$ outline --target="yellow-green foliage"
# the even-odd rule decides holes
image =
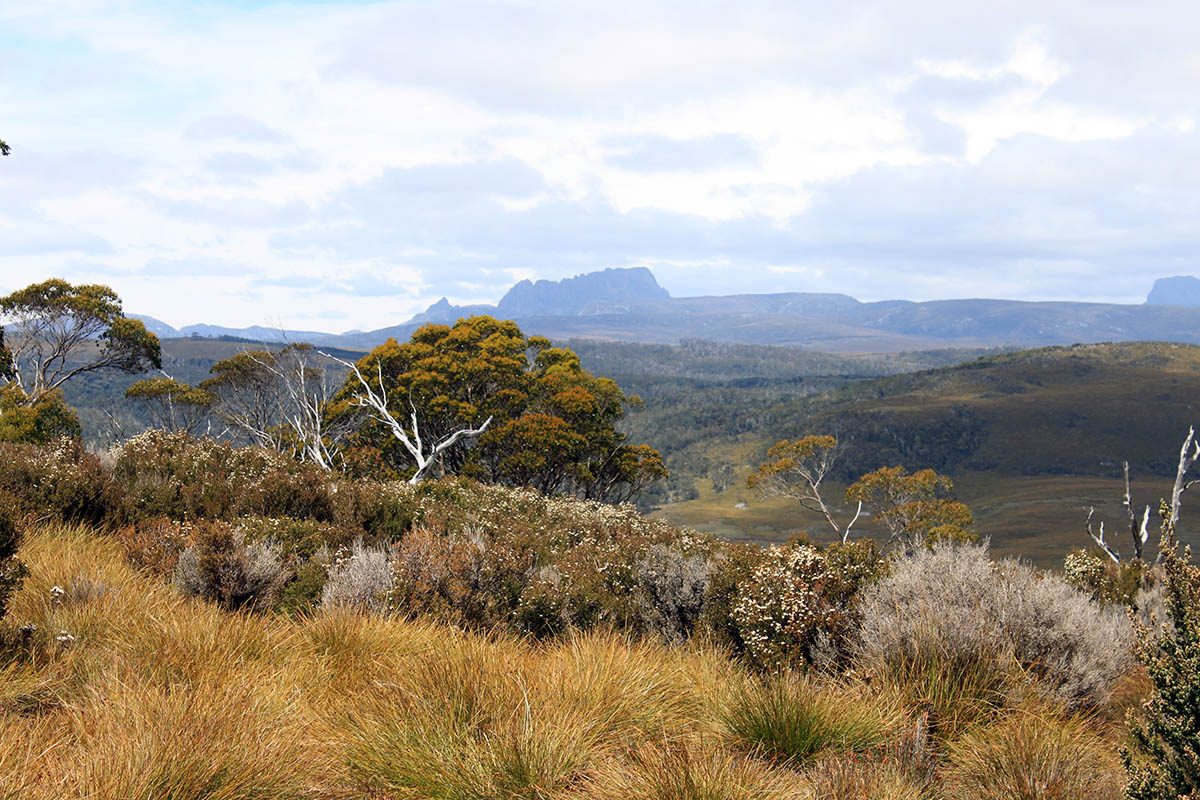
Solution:
[[[80,423],[74,411],[68,406],[59,390],[49,391],[33,402],[17,385],[0,386],[0,441],[46,444],[61,436],[78,437],[81,432]]]

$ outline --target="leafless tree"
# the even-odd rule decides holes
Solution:
[[[477,428],[463,428],[456,430],[433,442],[424,442],[421,435],[418,411],[410,397],[408,405],[410,410],[408,428],[389,410],[389,398],[380,364],[376,363],[378,388],[374,388],[354,363],[324,353],[320,353],[348,368],[358,380],[359,388],[350,400],[352,405],[365,411],[369,418],[383,424],[408,452],[416,465],[416,470],[408,483],[413,484],[420,482],[437,462],[441,454],[460,443],[476,438],[484,433],[494,418],[490,416]]]
[[[1187,475],[1200,456],[1200,442],[1196,439],[1194,425],[1190,429],[1181,448],[1170,504],[1170,519],[1177,523],[1181,510],[1181,499],[1186,490],[1197,483],[1197,479],[1188,480]],[[1135,559],[1144,560],[1144,549],[1149,537],[1150,506],[1146,505],[1140,516],[1133,505],[1129,465],[1127,460],[1124,464],[1125,490],[1122,503],[1126,511]],[[1093,506],[1088,511],[1085,527],[1090,538],[1116,563],[1121,563],[1121,554],[1106,538],[1103,521],[1099,522],[1098,530],[1093,530],[1092,520],[1096,510]],[[1162,558],[1160,553],[1156,563]]]
[[[217,411],[229,426],[258,445],[289,453],[331,471],[338,457],[339,444],[355,425],[353,416],[344,416],[332,421],[326,412],[340,381],[330,370],[328,360],[344,363],[305,344],[291,344],[278,351],[245,351],[217,366],[218,376],[202,384],[203,388],[214,393],[220,398]]]

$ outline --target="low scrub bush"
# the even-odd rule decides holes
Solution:
[[[0,491],[0,621],[4,618],[7,612],[8,599],[20,586],[28,571],[26,564],[17,557],[23,527],[16,517],[15,505],[6,493]]]
[[[169,575],[173,573],[181,553],[193,542],[194,526],[164,517],[158,517],[141,520],[123,527],[116,532],[116,538],[124,549],[127,559],[135,566],[160,575]]]
[[[703,609],[703,603],[710,579],[711,563],[708,557],[701,553],[686,554],[661,544],[656,544],[649,547],[636,566],[638,596],[641,601],[641,628],[667,641],[680,643],[692,634]]]
[[[121,492],[96,455],[87,452],[78,439],[62,438],[47,446],[0,442],[0,489],[17,499],[16,507],[38,516],[70,522],[83,522],[100,525],[106,522],[119,503]]]
[[[232,521],[233,528],[248,542],[271,541],[280,547],[284,556],[309,559],[323,548],[334,549],[348,547],[363,536],[362,529],[347,525],[310,519],[278,517],[247,516]]]
[[[174,575],[175,584],[184,594],[212,601],[229,610],[244,609],[264,610],[271,606],[291,573],[281,557],[279,545],[269,541],[249,543],[226,522],[204,522],[197,525],[193,543],[180,554]]]
[[[1129,562],[1115,562],[1105,554],[1098,551],[1074,550],[1064,560],[1064,577],[1070,585],[1088,594],[1097,602],[1118,604],[1130,607],[1134,607],[1144,579],[1150,570],[1140,559]]]
[[[1044,693],[1073,707],[1094,707],[1104,703],[1117,680],[1132,666],[1130,625],[1123,610],[1098,605],[1060,578],[1016,562],[992,562],[985,546],[967,545],[914,553],[895,562],[890,575],[864,592],[857,648],[860,665],[872,670],[897,672],[943,670],[985,690],[1001,686],[1001,678],[988,679],[985,673],[1019,665]]]
[[[857,598],[861,586],[878,578],[886,568],[886,562],[874,542],[870,540],[846,545],[832,545],[823,550],[804,542],[769,548],[744,581],[737,586],[737,598],[729,612],[748,661],[762,669],[776,669],[790,665],[808,663],[830,664],[837,661],[842,642],[853,629],[858,617]]]
[[[1142,627],[1139,631],[1137,650],[1150,684],[1150,693],[1137,715],[1129,715],[1130,747],[1121,753],[1130,779],[1128,793],[1129,800],[1171,800],[1195,797],[1200,791],[1200,672],[1200,567],[1191,561],[1190,548],[1180,552],[1174,538],[1175,529],[1169,508],[1164,503],[1161,510],[1164,520],[1161,546],[1166,625]]]
[[[332,486],[328,473],[312,465],[301,463],[269,449],[254,447],[238,447],[204,438],[194,438],[187,434],[153,430],[129,439],[116,451],[113,476],[125,491],[120,514],[127,523],[158,516],[176,519],[234,519],[245,516],[284,517],[330,521],[333,515]]]
[[[334,556],[318,559],[318,562],[331,558],[321,593],[321,605],[326,608],[338,608],[369,612],[384,611],[389,607],[395,585],[395,573],[389,551],[379,548],[365,547],[361,539],[355,541],[350,548],[339,550]]]

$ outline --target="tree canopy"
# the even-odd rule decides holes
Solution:
[[[910,474],[902,466],[881,468],[865,475],[846,490],[847,501],[860,501],[888,531],[891,538],[910,550],[919,545],[930,545],[940,541],[974,541],[977,537],[970,532],[974,517],[968,506],[952,498],[953,484],[949,478],[928,468]]]
[[[829,435],[810,435],[797,440],[782,440],[768,449],[767,458],[748,479],[748,486],[796,501],[802,508],[821,513],[845,544],[852,527],[864,509],[887,530],[890,539],[909,549],[942,541],[973,541],[976,537],[970,531],[974,518],[968,506],[952,498],[953,482],[929,468],[910,473],[903,467],[884,467],[862,476],[846,489],[845,498],[848,503],[857,505],[857,512],[844,524],[839,522],[821,495],[821,487],[836,461],[838,441]]]
[[[546,492],[564,492],[591,499],[624,501],[667,473],[657,452],[648,447],[629,444],[616,426],[628,409],[641,401],[624,394],[613,380],[595,377],[583,370],[575,353],[536,336],[526,337],[514,322],[474,315],[450,326],[429,324],[416,331],[409,342],[387,341],[355,364],[364,381],[380,398],[386,395],[389,414],[406,425],[406,435],[439,442],[465,429],[476,429],[490,417],[492,423],[469,444],[440,452],[440,469],[498,483],[532,486]],[[355,438],[355,446],[379,449],[385,461],[400,472],[411,471],[410,458],[400,441],[378,425],[361,427]],[[338,412],[348,414],[365,388],[353,374],[335,399]]]
[[[52,279],[26,287],[0,299],[0,317],[5,323],[9,349],[6,370],[13,385],[20,389],[32,405],[76,375],[103,369],[113,369],[130,373],[161,367],[160,341],[140,321],[123,316],[119,296],[110,288],[99,284],[73,285],[61,279]]]
[[[192,433],[199,428],[218,399],[215,394],[164,375],[137,381],[126,390],[125,395],[139,404],[150,418],[154,427],[174,432],[181,431]]]

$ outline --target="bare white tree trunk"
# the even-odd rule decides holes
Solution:
[[[1189,432],[1181,448],[1176,479],[1173,487],[1171,505],[1171,520],[1177,524],[1180,512],[1182,494],[1196,482],[1195,480],[1187,481],[1185,476],[1200,455],[1200,442],[1196,441],[1194,427],[1190,427]]]
[[[444,452],[461,442],[476,438],[484,433],[494,418],[490,416],[477,428],[462,428],[431,444],[424,443],[421,436],[417,409],[410,399],[410,415],[411,435],[388,408],[388,397],[382,374],[381,366],[377,363],[379,392],[371,386],[354,363],[321,353],[349,368],[357,378],[361,389],[352,400],[355,405],[368,411],[369,417],[383,424],[408,452],[416,464],[416,471],[409,481],[410,485],[419,483]]]
[[[1173,486],[1169,511],[1171,525],[1177,524],[1179,518],[1183,493],[1199,481],[1187,479],[1187,474],[1200,457],[1200,442],[1196,439],[1194,426],[1189,428],[1188,434],[1180,450],[1176,478]],[[1127,512],[1134,548],[1135,558],[1140,559],[1144,557],[1144,547],[1149,537],[1148,527],[1150,508],[1147,504],[1139,520],[1133,506],[1129,468],[1128,462],[1124,462],[1125,492],[1122,503]],[[1098,534],[1091,528],[1095,507],[1089,509],[1086,524],[1087,532],[1094,542],[1116,563],[1121,563],[1120,553],[1106,542],[1103,521],[1099,526]],[[1161,549],[1154,563],[1159,563],[1162,558]]]
[[[1134,557],[1139,560],[1143,558],[1145,544],[1149,536],[1148,526],[1150,511],[1150,506],[1146,505],[1140,523],[1133,506],[1129,465],[1127,460],[1124,464],[1125,492],[1123,502],[1129,518],[1130,532],[1134,547]]]
[[[1087,532],[1092,539],[1114,562],[1119,564],[1121,560],[1119,552],[1114,549],[1106,542],[1105,538],[1104,521],[1099,522],[1099,530],[1098,534],[1093,532],[1092,523],[1092,518],[1096,509],[1092,506],[1089,510],[1086,522],[1086,528]]]
[[[328,471],[332,471],[338,451],[338,441],[349,432],[349,424],[336,425],[332,428],[326,425],[325,410],[335,392],[323,365],[310,364],[308,353],[317,353],[323,358],[333,358],[303,346],[291,345],[278,353],[260,357],[252,353],[245,354],[260,367],[274,377],[276,385],[272,389],[276,412],[257,424],[248,416],[238,419],[238,426],[255,441],[266,447],[283,450],[288,444],[275,426],[264,424],[274,418],[295,436],[291,447],[295,455]]]

